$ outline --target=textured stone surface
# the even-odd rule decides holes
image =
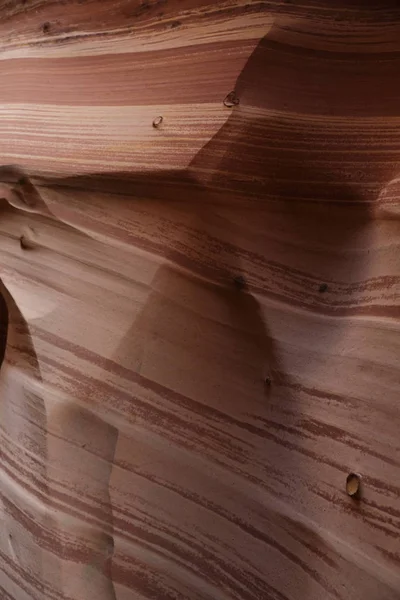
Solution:
[[[1,280],[0,375],[0,598],[7,600],[229,600],[394,600],[399,598],[400,456],[399,450],[400,144],[400,13],[396,2],[316,1],[261,2],[194,0],[120,0],[54,1],[0,2],[0,276]],[[362,491],[359,501],[346,495],[346,477],[353,472],[361,475]],[[234,89],[240,103],[228,109],[222,101]]]

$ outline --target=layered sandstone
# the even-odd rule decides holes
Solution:
[[[400,458],[399,450],[400,148],[400,13],[396,2],[316,1],[107,0],[67,1],[6,1],[0,4],[0,189],[1,333],[0,410],[1,459],[0,598],[7,600],[233,600],[395,600],[399,598]],[[361,474],[362,494],[357,500],[346,495],[346,477],[352,472]],[[235,102],[223,102],[233,90]]]

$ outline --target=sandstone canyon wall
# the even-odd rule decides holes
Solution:
[[[0,599],[8,600],[397,600],[400,596],[400,358],[400,10],[397,2],[341,0],[246,1],[242,0],[12,0],[0,2],[0,360]],[[357,498],[346,495],[346,478],[351,471],[361,475],[361,494]]]

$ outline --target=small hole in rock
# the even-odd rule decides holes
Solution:
[[[23,234],[20,238],[20,247],[24,250],[29,249],[30,247],[29,243],[25,236]]]
[[[237,96],[235,91],[230,91],[232,92],[228,93],[223,102],[223,103],[226,107],[231,108],[238,105],[240,101],[238,97]]]
[[[239,275],[234,277],[233,281],[236,288],[236,289],[240,290],[244,290],[247,286],[245,278],[243,276]]]
[[[347,476],[346,483],[346,491],[349,496],[355,498],[359,497],[361,488],[361,476],[355,473],[351,473]]]
[[[37,245],[36,241],[35,240],[35,234],[34,230],[30,228],[26,228],[25,233],[23,233],[20,237],[20,245],[21,249],[26,250],[30,250],[34,249]]]
[[[154,128],[158,128],[161,124],[163,121],[163,117],[161,116],[157,116],[153,121],[153,126]]]
[[[325,283],[324,283],[319,286],[319,292],[321,293],[323,293],[327,292],[328,288],[328,285]]]

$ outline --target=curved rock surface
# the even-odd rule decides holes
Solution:
[[[0,493],[0,597],[5,600],[397,600],[400,595],[399,309],[400,289],[400,12],[397,2],[322,1],[100,0],[14,0],[0,3],[0,109],[0,315]],[[346,476],[352,472],[361,474],[361,495],[357,500],[346,495]],[[234,103],[223,101],[234,90]]]

